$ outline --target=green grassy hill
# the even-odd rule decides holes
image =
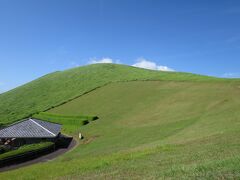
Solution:
[[[197,81],[218,80],[215,78],[185,73],[177,73],[161,72],[141,69],[123,65],[109,64],[96,64],[72,69],[60,72],[56,72],[42,77],[25,85],[0,95],[0,123],[9,123],[28,116],[37,112],[43,111],[60,104],[111,82],[141,80],[165,80],[184,81]]]
[[[1,113],[2,122],[15,121],[14,117],[20,117],[34,112],[48,109],[48,113],[42,113],[39,117],[43,119],[50,116],[59,117],[62,124],[66,124],[64,132],[77,136],[80,131],[86,138],[72,151],[50,162],[38,164],[12,171],[0,174],[0,179],[138,179],[161,179],[165,178],[178,179],[192,179],[196,178],[213,179],[240,178],[240,145],[239,141],[240,135],[240,81],[221,79],[183,73],[172,73],[152,71],[119,65],[105,64],[107,65],[93,65],[74,69],[49,75],[31,83],[0,96],[5,102],[12,101],[16,98],[22,100],[20,95],[24,92],[24,87],[29,90],[28,96],[31,100],[19,102],[18,106],[5,106],[19,115]],[[70,124],[67,118],[80,117],[79,115],[97,115],[99,119],[79,128],[72,128],[72,119]],[[35,102],[35,107],[28,109],[30,102]],[[51,90],[40,90],[51,85]],[[59,105],[53,109],[49,107]],[[6,99],[12,95],[14,98]],[[32,92],[31,87],[36,87]]]

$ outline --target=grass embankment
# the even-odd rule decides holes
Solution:
[[[206,178],[211,179],[235,178],[239,178],[240,160],[240,145],[239,141],[240,135],[240,110],[240,83],[204,82],[134,82],[116,83],[105,86],[61,106],[50,110],[51,113],[70,115],[85,114],[95,114],[99,116],[99,121],[95,121],[86,126],[80,127],[85,138],[77,148],[52,162],[40,164],[1,174],[0,178],[11,179],[17,177],[24,179],[102,179],[119,179],[123,178],[130,179],[152,179],[171,178],[179,179]]]
[[[63,125],[63,127],[62,132],[65,133],[74,135],[75,133],[79,132],[80,127],[89,123],[99,118],[96,116],[92,116],[74,115],[65,115],[49,113],[45,112],[43,112],[33,115],[33,117],[39,119],[44,120],[55,123],[59,123]]]
[[[143,69],[123,65],[109,64],[96,64],[94,65],[84,66],[60,72],[56,72],[42,77],[8,92],[0,94],[0,124],[12,123],[14,121],[30,116],[35,113],[44,111],[54,106],[56,106],[76,97],[84,94],[99,87],[101,87],[108,83],[122,81],[147,80],[179,81],[226,81],[224,80],[211,77],[196,75],[188,73],[166,72],[162,72]]]
[[[47,148],[55,144],[51,142],[42,142],[42,143],[26,145],[22,146],[19,148],[15,150],[12,150],[8,152],[1,154],[0,155],[0,161],[6,159],[18,156],[25,154],[29,152],[36,152],[43,149]]]

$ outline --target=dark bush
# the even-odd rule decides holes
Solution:
[[[87,120],[83,120],[82,123],[84,125],[88,124],[90,122]]]

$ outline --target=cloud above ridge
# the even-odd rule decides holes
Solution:
[[[240,78],[240,73],[225,73],[221,76],[224,78]]]
[[[136,63],[131,65],[132,66],[140,68],[148,69],[152,70],[167,71],[171,71],[171,72],[175,71],[175,70],[167,66],[160,65],[159,66],[156,62],[148,60],[143,58],[139,58]],[[111,58],[105,57],[107,58],[102,58],[98,59],[94,58],[90,59],[89,63],[87,64],[91,64],[108,63],[115,63],[120,64],[122,63],[118,60],[115,60]]]
[[[93,64],[106,63],[115,63],[115,61],[113,59],[109,58],[104,58],[98,59],[92,58],[94,59],[90,59],[89,64]],[[116,62],[117,64],[117,61]]]
[[[136,61],[138,62],[132,65],[132,66],[141,68],[153,70],[166,71],[175,71],[175,70],[166,66],[160,65],[159,65],[156,63],[152,61],[147,60],[143,58],[140,58]]]

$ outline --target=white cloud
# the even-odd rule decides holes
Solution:
[[[136,61],[139,61],[131,66],[142,68],[153,70],[166,71],[175,71],[175,70],[166,66],[159,65],[152,61],[147,60],[143,58],[141,58]]]
[[[142,68],[154,70],[165,71],[175,71],[175,70],[166,66],[158,65],[154,62],[147,60],[143,58],[139,58],[136,63],[131,66]],[[91,64],[106,63],[115,63],[120,64],[122,63],[118,60],[114,60],[111,58],[110,58],[106,57],[108,58],[104,58],[98,59],[94,58],[90,59],[89,63],[87,64]]]
[[[157,70],[164,71],[175,71],[175,70],[166,66],[157,66]]]
[[[90,59],[89,64],[93,64],[104,63],[114,63],[114,60],[110,58],[105,58],[97,59],[93,58],[95,59]]]
[[[240,73],[224,73],[222,77],[227,78],[240,78]]]

